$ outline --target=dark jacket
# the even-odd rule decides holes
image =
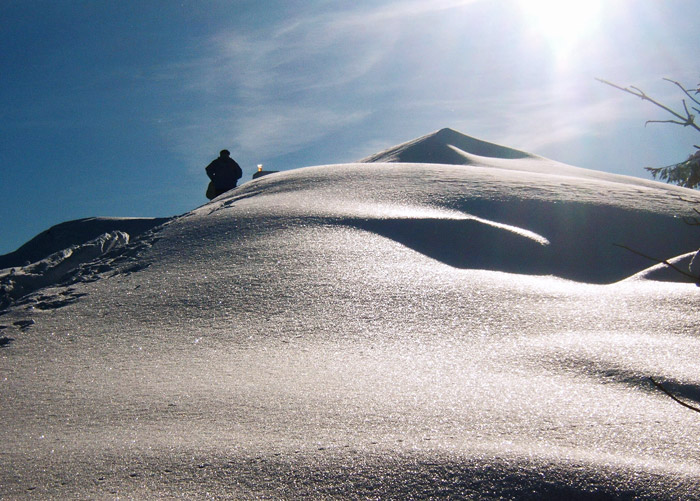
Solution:
[[[211,162],[205,169],[207,174],[212,181],[218,193],[220,194],[233,188],[236,187],[238,179],[242,178],[242,168],[232,158],[221,156]]]

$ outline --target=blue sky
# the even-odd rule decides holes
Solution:
[[[259,162],[272,170],[351,161],[444,127],[579,166],[647,178],[643,167],[665,165],[685,159],[700,138],[678,126],[644,125],[646,119],[667,118],[651,105],[595,81],[596,77],[639,87],[672,104],[681,101],[676,88],[660,79],[667,76],[693,86],[700,82],[698,11],[695,0],[589,0],[578,2],[543,0],[356,0],[352,1],[96,0],[3,0],[0,4],[0,213],[0,253],[10,252],[47,227],[71,219],[94,216],[172,216],[206,203],[204,166],[226,147],[244,168],[244,180],[249,180]]]

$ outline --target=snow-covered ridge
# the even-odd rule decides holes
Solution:
[[[65,285],[78,281],[92,280],[104,273],[117,273],[117,268],[130,270],[143,268],[148,265],[138,263],[135,257],[144,246],[148,246],[152,240],[152,230],[172,218],[87,218],[58,224],[41,233],[14,252],[0,257],[0,262],[8,266],[0,269],[0,310],[9,306],[21,299],[45,288],[61,284]],[[69,297],[58,300],[41,301],[45,305],[65,304],[71,301]],[[128,248],[130,240],[149,235]],[[131,230],[131,234],[123,230]]]
[[[190,215],[209,214],[235,207],[246,207],[274,217],[316,218],[378,234],[456,268],[555,276],[584,282],[611,283],[631,276],[669,280],[688,280],[680,274],[642,271],[655,264],[614,245],[625,245],[664,260],[697,250],[698,240],[695,229],[683,224],[678,216],[693,215],[691,205],[678,199],[679,192],[690,199],[696,193],[664,184],[573,167],[513,149],[475,139],[446,128],[371,156],[359,163],[305,168],[271,175],[246,184],[193,211]],[[2,273],[4,305],[44,287],[61,282],[68,272],[104,254],[102,239],[126,244],[114,235],[134,238],[168,219],[91,218],[59,224],[45,231],[13,253],[0,257],[0,263],[13,266]],[[660,239],[655,236],[672,231],[673,239]]]
[[[72,245],[34,263],[21,267],[0,270],[0,308],[8,306],[15,300],[32,293],[42,288],[60,283],[72,272],[81,266],[129,243],[129,235],[121,231],[113,231],[78,245]]]
[[[693,216],[692,205],[678,198],[679,188],[659,183],[638,183],[635,179],[618,176],[611,180],[604,177],[560,175],[555,167],[548,173],[546,160],[538,164],[540,172],[492,167],[485,160],[481,165],[468,168],[451,165],[394,163],[352,164],[314,167],[283,173],[246,185],[217,201],[202,207],[199,212],[251,206],[277,217],[307,217],[311,214],[375,232],[460,269],[485,269],[531,274],[552,275],[584,282],[609,283],[621,280],[655,264],[616,245],[628,246],[646,254],[664,259],[697,250],[699,241],[697,229],[684,223],[682,216]],[[506,226],[548,241],[549,245],[533,245],[504,230]],[[686,197],[698,196],[689,190],[679,190]],[[670,239],[657,237],[667,233],[675,235]]]
[[[444,128],[440,130],[410,141],[394,146],[383,151],[364,158],[358,161],[370,163],[375,162],[430,163],[449,164],[465,164],[464,159],[458,154],[447,146],[453,146],[458,149],[482,157],[509,159],[538,158],[535,155],[507,147],[488,142],[467,136],[449,128]]]
[[[322,166],[283,172],[253,181],[196,210],[192,214],[213,212],[242,204],[285,217],[322,217],[379,234],[453,266],[532,274],[549,274],[585,282],[609,283],[633,276],[661,277],[657,271],[644,276],[643,269],[654,264],[613,245],[620,243],[665,260],[697,249],[696,231],[681,222],[679,215],[693,215],[690,204],[678,200],[678,193],[692,198],[688,191],[664,184],[573,167],[516,150],[471,138],[447,128],[371,156],[357,164]],[[14,253],[0,257],[0,264],[22,261],[26,268],[24,283],[32,282],[35,286],[14,287],[13,298],[21,290],[32,291],[55,282],[58,274],[49,272],[45,278],[29,280],[41,266],[25,266],[31,262],[39,262],[50,254],[83,246],[94,247],[90,240],[98,230],[119,228],[133,237],[167,220],[163,219],[92,218],[60,224],[37,236]],[[660,239],[653,236],[674,229],[674,239]],[[666,279],[686,280],[681,276],[666,273]],[[531,246],[520,238],[528,238],[539,244]]]
[[[134,237],[158,225],[165,223],[170,218],[123,218],[91,217],[61,223],[43,231],[13,252],[0,256],[0,269],[23,266],[43,259],[52,254],[67,248],[85,243],[105,233],[116,231],[122,231]]]
[[[697,499],[700,470],[695,439],[700,433],[700,420],[650,384],[651,376],[688,403],[700,405],[697,287],[648,267],[654,263],[613,244],[618,243],[692,269],[691,257],[698,244],[698,229],[685,224],[681,216],[693,216],[692,191],[651,182],[571,170],[545,159],[486,156],[446,147],[472,164],[380,162],[317,166],[263,176],[134,238],[115,232],[14,271],[14,278],[29,277],[28,293],[0,310],[0,417],[5,435],[0,447],[2,496],[10,498],[170,498],[359,497],[536,499]]]
[[[658,188],[660,183],[640,178],[615,174],[573,166],[536,155],[471,137],[449,128],[445,128],[410,141],[401,144],[359,160],[363,163],[429,163],[470,166],[482,166],[557,176],[598,179],[609,182],[616,182]],[[680,194],[688,191],[674,186],[666,186],[671,190],[675,190]]]

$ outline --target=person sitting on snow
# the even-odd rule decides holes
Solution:
[[[205,169],[208,176],[211,180],[206,193],[208,199],[212,199],[231,189],[235,188],[238,180],[242,177],[242,170],[238,163],[230,157],[230,152],[227,150],[222,150],[219,157],[212,161]]]

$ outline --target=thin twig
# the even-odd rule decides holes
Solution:
[[[690,126],[699,131],[700,131],[700,127],[696,122],[695,124],[694,116],[689,113],[684,101],[684,108],[687,114],[684,116],[647,95],[644,91],[634,86],[627,87],[623,87],[608,81],[602,79],[596,78],[600,82],[613,87],[624,92],[631,94],[643,100],[648,101],[672,115],[681,120],[683,122],[669,121],[649,121],[646,123],[671,123],[684,126]],[[686,94],[694,101],[697,102],[681,85],[674,81],[670,80],[669,81],[681,87]]]
[[[700,101],[699,101],[692,95],[690,93],[688,89],[685,89],[683,85],[676,81],[668,78],[663,78],[663,80],[667,81],[674,84],[678,87],[692,100],[696,103],[700,105]],[[697,95],[697,90],[696,93]]]
[[[623,87],[608,81],[601,79],[597,79],[601,82],[622,91],[633,95],[642,99],[650,102],[661,108],[680,119],[685,120],[686,117],[678,113],[659,102],[648,96],[645,92],[638,88],[634,86],[627,87]]]
[[[659,383],[649,376],[649,380],[653,383],[653,385],[659,389],[676,402],[685,407],[696,412],[700,413],[700,409],[687,403],[682,401],[671,393]]]
[[[657,263],[664,264],[687,277],[691,278],[698,285],[700,285],[700,277],[697,277],[679,268],[668,261],[649,256],[624,245],[616,244],[612,244],[618,247],[620,247],[640,256],[653,261]]]
[[[647,124],[654,123],[669,123],[684,126],[693,125],[687,121],[681,122],[673,120],[647,120],[645,123],[645,127]]]
[[[700,226],[700,217],[694,217],[684,216],[683,219],[686,224],[693,226]],[[681,201],[688,203],[694,204],[695,205],[700,204],[700,201],[687,199],[677,194],[677,198]],[[700,210],[696,208],[693,208],[693,211],[700,216]]]
[[[700,204],[700,200],[695,200],[687,199],[680,195],[677,195],[677,197],[680,201],[687,202],[693,204]],[[700,149],[700,148],[700,147],[695,147]]]
[[[698,217],[693,217],[685,216],[684,215],[683,220],[687,225],[694,226],[700,226],[700,218]],[[700,217],[700,210],[693,208],[694,212],[698,214]]]

